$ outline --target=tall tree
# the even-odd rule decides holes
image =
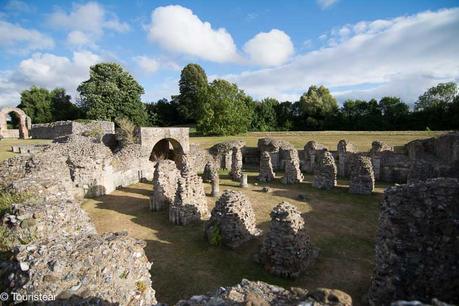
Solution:
[[[180,93],[178,97],[178,110],[185,121],[192,122],[196,122],[199,116],[199,112],[201,111],[202,104],[206,97],[208,86],[208,82],[206,74],[203,68],[197,64],[189,64],[183,68],[181,72],[181,77],[179,83],[179,89]]]
[[[50,95],[49,91],[47,89],[34,86],[28,90],[21,91],[21,101],[18,107],[22,109],[32,120],[32,122],[37,123],[46,123],[51,122],[53,118],[52,111]]]
[[[255,104],[255,106],[251,126],[252,130],[264,131],[268,131],[277,129],[277,125],[276,106],[280,103],[276,99],[272,98],[267,98]]]
[[[208,92],[198,119],[197,126],[197,131],[203,135],[235,135],[239,133],[246,132],[251,121],[249,105],[249,100],[243,91],[239,89],[236,85],[224,80],[217,79],[212,82],[209,87]]]
[[[409,113],[409,109],[408,105],[401,101],[401,99],[397,97],[383,97],[379,102],[379,106],[381,110],[384,122],[384,126],[386,130],[397,130],[402,129],[406,126]]]
[[[424,94],[420,96],[415,104],[415,110],[419,111],[420,110],[424,110],[435,107],[439,107],[445,109],[448,104],[452,103],[454,99],[458,93],[458,88],[456,82],[450,82],[446,83],[440,83],[436,86],[429,88]]]
[[[71,96],[66,94],[65,89],[61,88],[56,88],[50,92],[51,105],[51,109],[53,121],[70,120],[74,120],[80,118],[80,110],[76,105],[71,102]]]
[[[302,113],[302,116],[305,121],[307,129],[319,129],[323,128],[326,118],[330,116],[338,110],[338,105],[336,99],[332,96],[330,92],[326,87],[322,86],[318,87],[314,85],[309,87],[308,91],[302,95],[299,102]]]
[[[148,116],[144,105],[141,100],[141,96],[144,92],[143,87],[127,72],[117,63],[101,63],[95,65],[90,68],[90,78],[80,84],[77,90],[80,93],[81,99],[80,103],[88,119],[105,120],[113,121],[117,118],[125,117],[137,125],[143,125],[148,123]]]

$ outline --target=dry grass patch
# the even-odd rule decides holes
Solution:
[[[299,286],[312,289],[318,287],[331,287],[343,290],[351,294],[357,306],[368,289],[372,270],[373,254],[377,217],[377,208],[384,186],[378,186],[376,194],[369,196],[351,195],[347,193],[346,181],[341,181],[338,189],[329,192],[312,189],[310,182],[312,177],[307,175],[304,183],[288,186],[280,184],[279,177],[273,184],[253,185],[257,173],[249,172],[249,188],[243,190],[253,204],[258,225],[263,230],[269,230],[269,214],[272,208],[280,202],[286,200],[296,206],[303,214],[314,245],[320,249],[320,255],[304,276],[292,281],[270,275],[253,261],[253,254],[257,251],[260,240],[249,242],[236,250],[210,246],[204,238],[203,224],[188,226],[175,226],[169,223],[167,212],[151,212],[148,208],[148,196],[152,189],[152,185],[139,183],[94,200],[89,200],[82,206],[89,214],[99,232],[127,230],[131,236],[147,241],[146,254],[153,263],[151,274],[154,288],[157,292],[158,300],[165,303],[173,303],[182,298],[197,294],[202,294],[221,286],[234,285],[242,279],[261,280],[287,287],[292,286]],[[228,189],[241,190],[236,182],[229,180],[227,175],[221,175],[221,191]],[[272,187],[272,193],[264,193],[259,190],[265,185]],[[213,208],[216,198],[208,197],[209,210]],[[306,201],[297,199],[300,194],[306,195]],[[210,194],[210,185],[206,183],[206,192]]]
[[[52,142],[51,140],[37,139],[30,139],[26,140],[22,139],[4,139],[0,140],[0,161],[2,161],[15,156],[16,154],[11,151],[11,146],[16,145],[24,145],[43,144],[47,144]]]

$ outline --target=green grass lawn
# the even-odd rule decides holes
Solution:
[[[51,143],[51,140],[37,139],[29,139],[25,140],[21,139],[4,139],[0,140],[0,161],[7,159],[16,155],[11,150],[11,146],[16,145],[37,144],[44,144]]]
[[[204,148],[208,148],[217,143],[227,140],[244,140],[249,147],[256,147],[258,138],[269,137],[285,140],[291,142],[297,149],[302,149],[309,140],[314,140],[325,145],[331,150],[336,150],[338,140],[345,139],[356,145],[359,151],[368,151],[371,147],[372,140],[380,140],[392,146],[401,146],[412,140],[433,137],[446,133],[439,131],[298,131],[294,132],[252,132],[237,136],[217,137],[192,137],[190,142],[199,144]]]
[[[279,177],[273,184],[268,184],[272,189],[271,193],[260,192],[262,185],[257,186],[253,185],[257,173],[248,171],[250,187],[245,189],[240,188],[225,175],[221,176],[221,191],[228,189],[242,190],[251,201],[255,211],[258,226],[265,231],[269,229],[269,214],[273,207],[284,200],[294,205],[302,212],[314,246],[319,248],[319,256],[303,276],[295,280],[288,280],[273,276],[264,271],[262,267],[252,260],[259,246],[261,238],[247,243],[235,250],[210,246],[204,238],[204,223],[188,226],[177,226],[169,223],[167,212],[150,212],[148,206],[152,184],[136,184],[96,199],[91,199],[82,205],[96,226],[98,232],[120,231],[125,230],[132,236],[147,241],[146,253],[153,265],[151,271],[153,287],[157,292],[157,297],[160,302],[172,304],[180,299],[207,292],[222,286],[236,285],[242,278],[265,281],[286,287],[296,286],[312,289],[319,287],[337,288],[349,293],[353,297],[355,305],[361,305],[369,285],[373,267],[374,245],[377,223],[378,203],[382,196],[384,185],[379,185],[375,193],[370,196],[351,195],[347,191],[347,181],[339,181],[339,186],[333,191],[321,191],[311,187],[312,176],[306,176],[304,183],[287,186],[280,184]],[[208,196],[209,209],[213,208],[216,199]],[[307,199],[302,201],[297,198],[301,194],[305,194]],[[210,185],[205,183],[206,192],[210,194]]]

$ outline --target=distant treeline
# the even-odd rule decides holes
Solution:
[[[163,126],[186,125],[195,126],[198,133],[202,135],[233,135],[247,131],[326,130],[448,130],[459,128],[459,97],[457,84],[453,82],[439,84],[429,89],[420,96],[412,109],[398,97],[384,97],[379,100],[346,100],[341,107],[325,86],[312,86],[295,102],[280,102],[272,98],[256,101],[230,82],[218,79],[209,84],[204,70],[198,64],[189,64],[182,70],[179,85],[179,95],[152,103],[143,103],[140,99],[145,90],[134,78],[119,65],[114,63],[103,63],[90,67],[90,79],[78,86],[79,98],[76,104],[72,103],[63,89],[48,90],[36,87],[22,91],[20,107],[37,123],[49,122],[59,120],[88,119],[110,120],[115,121],[120,118],[128,119],[137,125],[150,126]]]

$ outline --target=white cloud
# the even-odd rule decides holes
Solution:
[[[67,38],[67,42],[71,44],[72,45],[79,46],[89,44],[91,41],[89,37],[83,32],[79,31],[72,31],[68,34]]]
[[[0,39],[2,48],[7,48],[11,52],[19,52],[23,51],[27,52],[31,50],[45,49],[54,48],[54,42],[52,38],[33,29],[27,29],[17,25],[4,21],[0,20]]]
[[[89,67],[103,60],[100,56],[88,51],[84,52],[74,52],[72,58],[69,58],[47,53],[35,53],[31,57],[20,62],[18,68],[14,71],[0,71],[0,106],[9,105],[17,105],[19,102],[19,93],[24,89],[28,88],[33,85],[44,87],[50,89],[57,87],[64,87],[74,98],[77,86],[83,81],[89,78]]]
[[[211,61],[220,62],[233,62],[238,60],[237,49],[230,34],[223,28],[213,29],[210,23],[201,21],[199,17],[193,14],[191,10],[178,5],[171,5],[157,8],[152,12],[148,36],[151,41],[157,43],[163,48],[177,53],[194,56],[200,58]]]
[[[145,56],[136,56],[138,57],[134,57],[134,60],[141,70],[147,73],[153,73],[157,71],[160,67],[160,64],[158,60]]]
[[[108,14],[104,7],[96,2],[89,2],[83,5],[77,4],[73,4],[73,10],[68,13],[60,9],[53,12],[49,17],[49,24],[54,27],[59,29],[62,28],[71,31],[67,38],[70,43],[76,42],[80,45],[83,40],[87,43],[93,43],[102,36],[105,30],[110,30],[121,33],[127,32],[130,28],[128,24],[124,22],[120,22],[116,16],[112,14]]]
[[[316,0],[317,4],[319,5],[321,9],[326,9],[330,7],[335,4],[335,3],[339,1],[337,0]]]
[[[408,102],[412,102],[425,90],[427,85],[450,79],[458,79],[459,73],[459,9],[455,8],[433,12],[428,11],[416,15],[400,17],[393,19],[359,23],[345,26],[349,31],[336,30],[328,36],[335,40],[335,44],[297,56],[287,64],[279,67],[244,72],[236,75],[222,76],[238,84],[249,93],[257,97],[273,96],[278,97],[295,94],[300,95],[310,84],[323,84],[330,87],[351,88],[350,96],[360,88],[375,87],[374,95],[381,94],[375,88],[384,88],[384,92],[404,98]],[[413,76],[422,76],[423,82],[413,81]],[[403,88],[410,88],[409,92]]]
[[[294,52],[293,44],[289,36],[284,32],[275,28],[269,32],[260,32],[244,44],[244,50],[249,56],[251,62],[265,66],[276,66],[285,63]]]
[[[34,7],[30,5],[23,1],[17,0],[11,0],[7,2],[5,6],[5,10],[12,12],[23,13],[30,13],[34,11],[35,9]]]

